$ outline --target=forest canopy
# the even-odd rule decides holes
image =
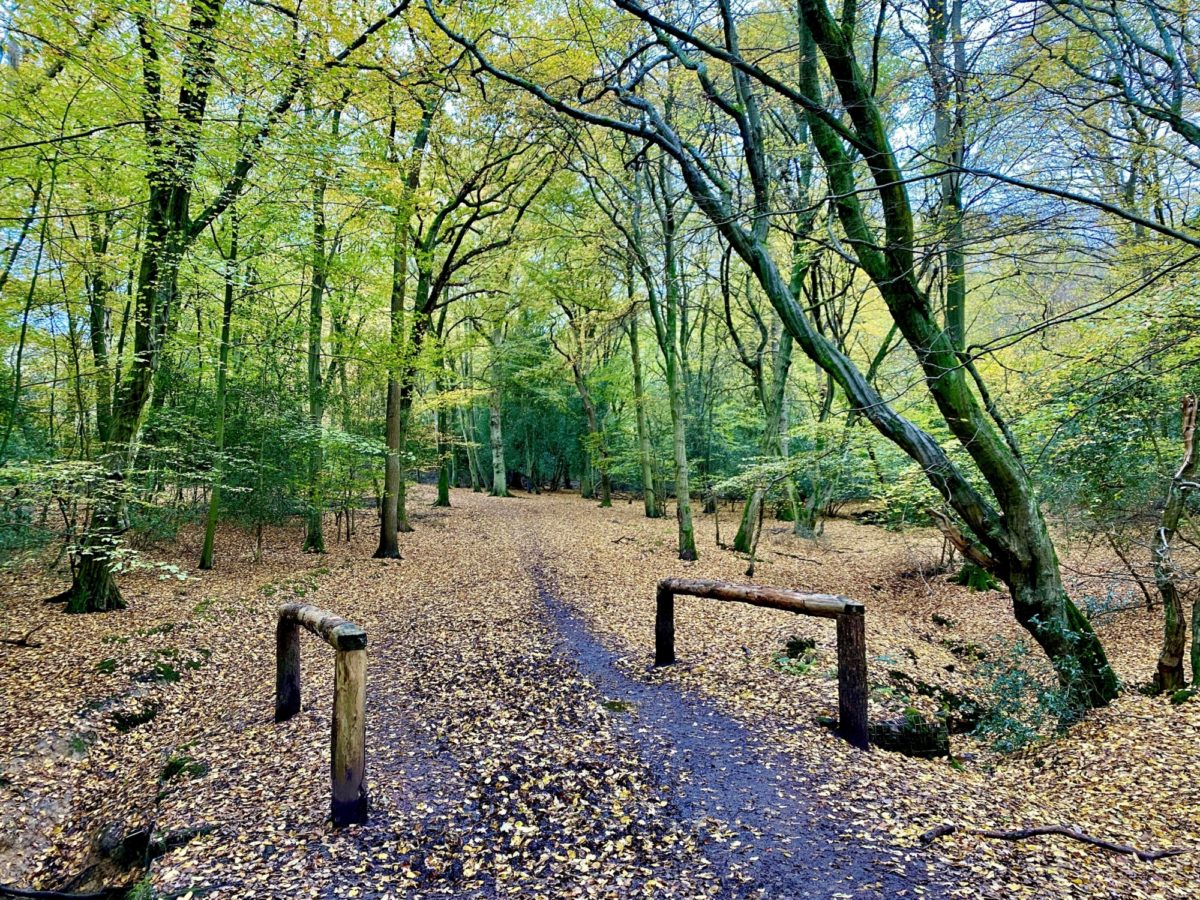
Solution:
[[[1166,627],[1158,686],[1183,687],[1186,612],[1171,544],[1192,532],[1191,434],[1196,374],[1200,64],[1194,12],[1185,0],[1135,2],[930,0],[667,3],[278,3],[261,0],[63,4],[42,0],[6,6],[0,96],[0,474],[0,542],[9,561],[53,558],[72,578],[61,599],[73,613],[122,608],[121,575],[152,564],[142,551],[192,523],[205,529],[199,569],[221,565],[223,525],[257,529],[296,516],[306,520],[304,548],[317,553],[378,517],[378,558],[399,558],[413,481],[433,478],[443,507],[453,485],[491,493],[575,489],[604,506],[635,496],[648,517],[675,516],[679,558],[702,556],[693,521],[724,500],[744,501],[729,545],[753,561],[764,521],[785,520],[800,539],[818,539],[828,517],[852,512],[884,527],[938,526],[970,582],[1006,588],[1016,618],[1051,660],[1074,707],[1105,705],[1120,687],[1085,612],[1065,588],[1055,542],[1081,535],[1110,543],[1145,596],[1162,595]]]

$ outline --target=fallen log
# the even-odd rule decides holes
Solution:
[[[1178,848],[1159,850],[1140,850],[1131,846],[1095,837],[1077,829],[1059,825],[1051,825],[1009,830],[968,829],[947,822],[931,829],[920,836],[921,843],[927,845],[938,838],[960,832],[997,840],[1016,841],[1038,836],[1058,835],[1114,852],[1135,856],[1142,861],[1150,861],[1177,856],[1190,852],[1189,848]]]

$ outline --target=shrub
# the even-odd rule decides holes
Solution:
[[[985,741],[995,750],[1002,753],[1010,753],[1041,739],[1051,724],[1056,729],[1074,721],[1079,711],[1056,685],[1048,686],[1024,667],[1030,653],[1028,645],[1021,639],[1006,649],[981,665],[980,672],[991,681],[982,699],[984,710],[972,734]]]

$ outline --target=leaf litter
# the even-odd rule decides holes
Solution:
[[[168,584],[144,573],[126,578],[129,611],[73,618],[38,601],[56,590],[25,575],[5,582],[0,633],[19,636],[37,627],[35,646],[4,646],[0,664],[0,882],[60,890],[141,877],[138,867],[116,868],[102,835],[183,835],[149,870],[150,885],[168,897],[649,896],[780,896],[779,873],[811,872],[822,896],[1191,897],[1200,878],[1196,852],[1149,863],[1056,837],[997,843],[968,832],[1060,824],[1144,849],[1200,846],[1200,793],[1191,768],[1200,736],[1200,702],[1175,705],[1132,689],[1151,669],[1160,626],[1156,612],[1133,609],[1097,623],[1126,690],[1118,701],[1059,735],[1003,756],[967,734],[953,737],[954,761],[857,752],[815,720],[837,711],[833,623],[691,598],[677,600],[677,666],[652,670],[653,587],[659,578],[683,574],[745,582],[745,557],[715,548],[711,515],[697,522],[702,560],[690,564],[673,558],[673,521],[644,519],[634,504],[601,509],[570,494],[506,500],[455,491],[453,510],[425,512],[426,488],[411,492],[416,532],[401,536],[404,561],[371,561],[371,530],[319,557],[302,554],[296,527],[271,530],[262,563],[252,562],[252,538],[228,530],[217,569]],[[819,542],[799,541],[782,528],[767,529],[756,582],[843,594],[866,602],[873,719],[910,704],[932,713],[937,697],[897,693],[904,681],[964,694],[982,692],[979,658],[1021,638],[1002,592],[973,593],[912,565],[936,556],[939,536],[919,530],[900,535],[836,519]],[[275,608],[292,599],[318,603],[368,630],[368,824],[335,832],[327,824],[332,652],[315,638],[304,641],[304,711],[282,726],[272,723]],[[163,560],[190,569],[199,536],[186,530]],[[803,665],[790,670],[776,661],[792,638],[811,640]],[[727,809],[737,779],[755,781],[753,802]],[[718,750],[710,770],[688,758],[711,736]],[[925,847],[919,835],[946,821],[959,830]],[[787,824],[806,823],[790,844],[769,813],[776,805]],[[670,727],[690,714],[704,715],[690,739]],[[727,748],[744,737],[744,756]]]

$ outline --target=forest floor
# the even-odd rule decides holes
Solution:
[[[375,523],[322,556],[303,555],[298,527],[269,529],[262,562],[253,563],[252,538],[231,529],[220,533],[216,571],[194,571],[199,536],[191,530],[147,556],[188,569],[186,581],[141,571],[124,578],[128,611],[75,618],[39,601],[62,587],[27,572],[0,581],[0,637],[29,644],[0,644],[0,883],[72,890],[139,878],[146,851],[131,835],[150,835],[155,860],[145,882],[160,897],[631,897],[1194,897],[1200,880],[1200,700],[1178,705],[1137,692],[1153,670],[1160,613],[1138,608],[1095,617],[1114,665],[1128,687],[1119,700],[1069,729],[1004,756],[971,735],[953,738],[953,762],[850,748],[814,719],[837,710],[833,623],[687,597],[677,600],[678,666],[653,670],[654,582],[671,574],[745,581],[746,558],[715,546],[716,516],[698,516],[699,562],[674,558],[674,519],[646,520],[637,502],[604,509],[570,494],[492,498],[455,490],[452,509],[433,509],[425,487],[410,493],[416,531],[401,536],[403,561],[374,561]],[[873,719],[933,700],[903,694],[917,682],[982,697],[1021,636],[1002,592],[969,592],[933,573],[942,541],[933,531],[895,532],[835,519],[818,542],[796,539],[782,522],[767,524],[756,582],[846,595],[866,602]],[[368,632],[368,823],[334,832],[328,824],[332,653],[316,639],[304,638],[304,711],[286,724],[273,724],[274,614],[280,602],[303,598],[362,624]],[[1057,836],[998,842],[962,831],[924,845],[920,834],[944,822],[968,829],[1064,825],[1141,849],[1187,848],[1186,854],[1149,863]],[[791,637],[812,638],[816,649],[799,663],[779,660]],[[1067,548],[1067,571],[1095,571],[1103,562]],[[721,536],[731,541],[737,519],[720,509]]]

